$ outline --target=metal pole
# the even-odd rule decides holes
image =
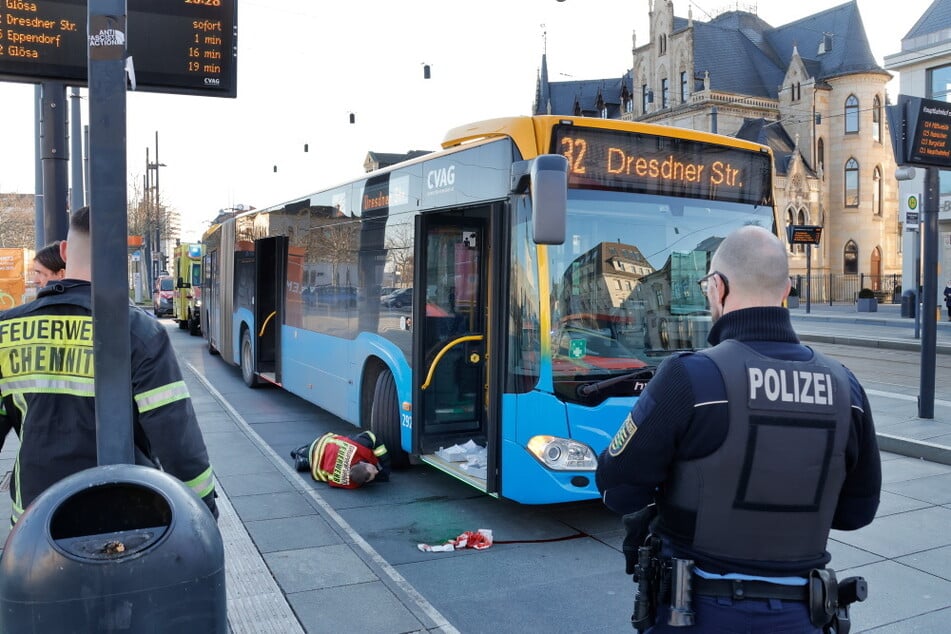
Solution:
[[[929,167],[925,169],[925,186],[922,210],[923,260],[923,329],[921,347],[920,391],[918,401],[920,418],[934,418],[935,380],[936,350],[938,235],[939,178],[939,168]]]
[[[43,82],[42,87],[42,155],[44,202],[44,229],[43,244],[66,238],[68,226],[68,164],[66,86],[60,82]]]
[[[806,254],[807,276],[806,306],[806,313],[810,315],[811,309],[811,257],[812,245],[806,245]]]
[[[143,183],[143,194],[145,210],[145,233],[144,240],[145,248],[146,278],[148,293],[152,292],[154,276],[152,256],[153,250],[153,234],[150,183],[150,171],[149,148],[146,148],[146,166]]]
[[[78,87],[71,87],[71,111],[70,122],[71,132],[70,136],[71,146],[71,158],[70,163],[72,184],[70,202],[70,210],[77,210],[85,205],[85,195],[83,154],[83,140],[81,114],[81,104],[80,91]]]
[[[44,241],[45,237],[44,206],[42,157],[42,139],[43,135],[42,116],[42,87],[37,83],[34,90],[35,110],[34,114],[35,128],[34,160],[35,168],[35,235],[34,242],[36,251],[40,249],[45,245]]]
[[[90,184],[91,188],[92,300],[98,464],[134,464],[132,419],[131,346],[129,331],[128,263],[126,256],[127,218],[126,177],[126,27],[126,0],[88,0],[88,71],[90,126]]]
[[[913,249],[914,277],[914,308],[915,312],[914,329],[914,339],[921,339],[920,329],[922,308],[921,301],[921,241],[924,233],[920,230],[923,226],[924,218],[922,217],[919,225],[919,231],[916,232]]]

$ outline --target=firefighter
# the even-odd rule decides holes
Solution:
[[[864,581],[854,577],[836,585],[827,545],[830,529],[855,530],[872,522],[880,500],[881,466],[871,411],[865,391],[851,371],[838,362],[799,343],[782,303],[789,290],[787,254],[781,242],[766,229],[749,225],[725,237],[711,260],[709,273],[699,280],[713,317],[709,350],[672,356],[663,363],[599,460],[595,479],[607,507],[625,515],[627,570],[638,577],[640,595],[635,604],[636,627],[653,632],[686,631],[820,632],[836,619],[844,632],[847,603],[864,598]],[[683,590],[692,588],[692,605]],[[667,587],[650,588],[652,579]]]
[[[98,464],[94,397],[93,328],[91,312],[91,251],[88,206],[71,213],[67,240],[61,243],[61,253],[66,262],[66,279],[50,281],[33,302],[11,309],[0,316],[0,394],[3,400],[0,421],[0,447],[11,427],[19,434],[20,444],[10,487],[13,506],[11,521],[15,523],[32,501],[55,482]],[[184,482],[202,500],[217,519],[213,473],[189,395],[165,328],[147,313],[130,304],[131,380],[136,463],[160,468]]]
[[[354,489],[375,480],[388,482],[390,471],[390,459],[385,445],[378,443],[375,435],[368,430],[352,436],[347,436],[330,433],[322,435],[309,444],[290,452],[297,471],[310,472],[314,480],[325,482],[334,487]]]

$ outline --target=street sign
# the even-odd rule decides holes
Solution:
[[[919,212],[915,211],[905,211],[905,222],[906,230],[913,231],[918,230],[919,218]]]
[[[127,0],[127,50],[136,90],[155,92],[236,98],[237,0]],[[46,81],[57,81],[74,86],[88,85],[87,0],[6,0],[5,7],[0,7],[2,26],[0,41],[0,80],[34,83]]]
[[[787,228],[787,236],[789,244],[805,244],[818,245],[821,237],[822,227],[813,225],[789,225]]]
[[[888,106],[887,115],[893,139],[893,147],[896,163],[951,169],[951,103],[899,94],[897,106]]]

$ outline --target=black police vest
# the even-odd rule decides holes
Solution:
[[[723,445],[707,457],[675,464],[672,477],[659,502],[661,525],[692,545],[695,550],[721,559],[796,562],[822,558],[845,474],[844,454],[849,434],[851,415],[850,379],[842,365],[817,352],[809,362],[785,361],[764,357],[740,342],[729,340],[699,354],[707,354],[718,367],[727,389],[729,429]]]

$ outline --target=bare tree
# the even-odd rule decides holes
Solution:
[[[36,225],[35,198],[33,194],[11,194],[0,194],[0,247],[11,248],[26,248],[33,249],[36,245]]]

